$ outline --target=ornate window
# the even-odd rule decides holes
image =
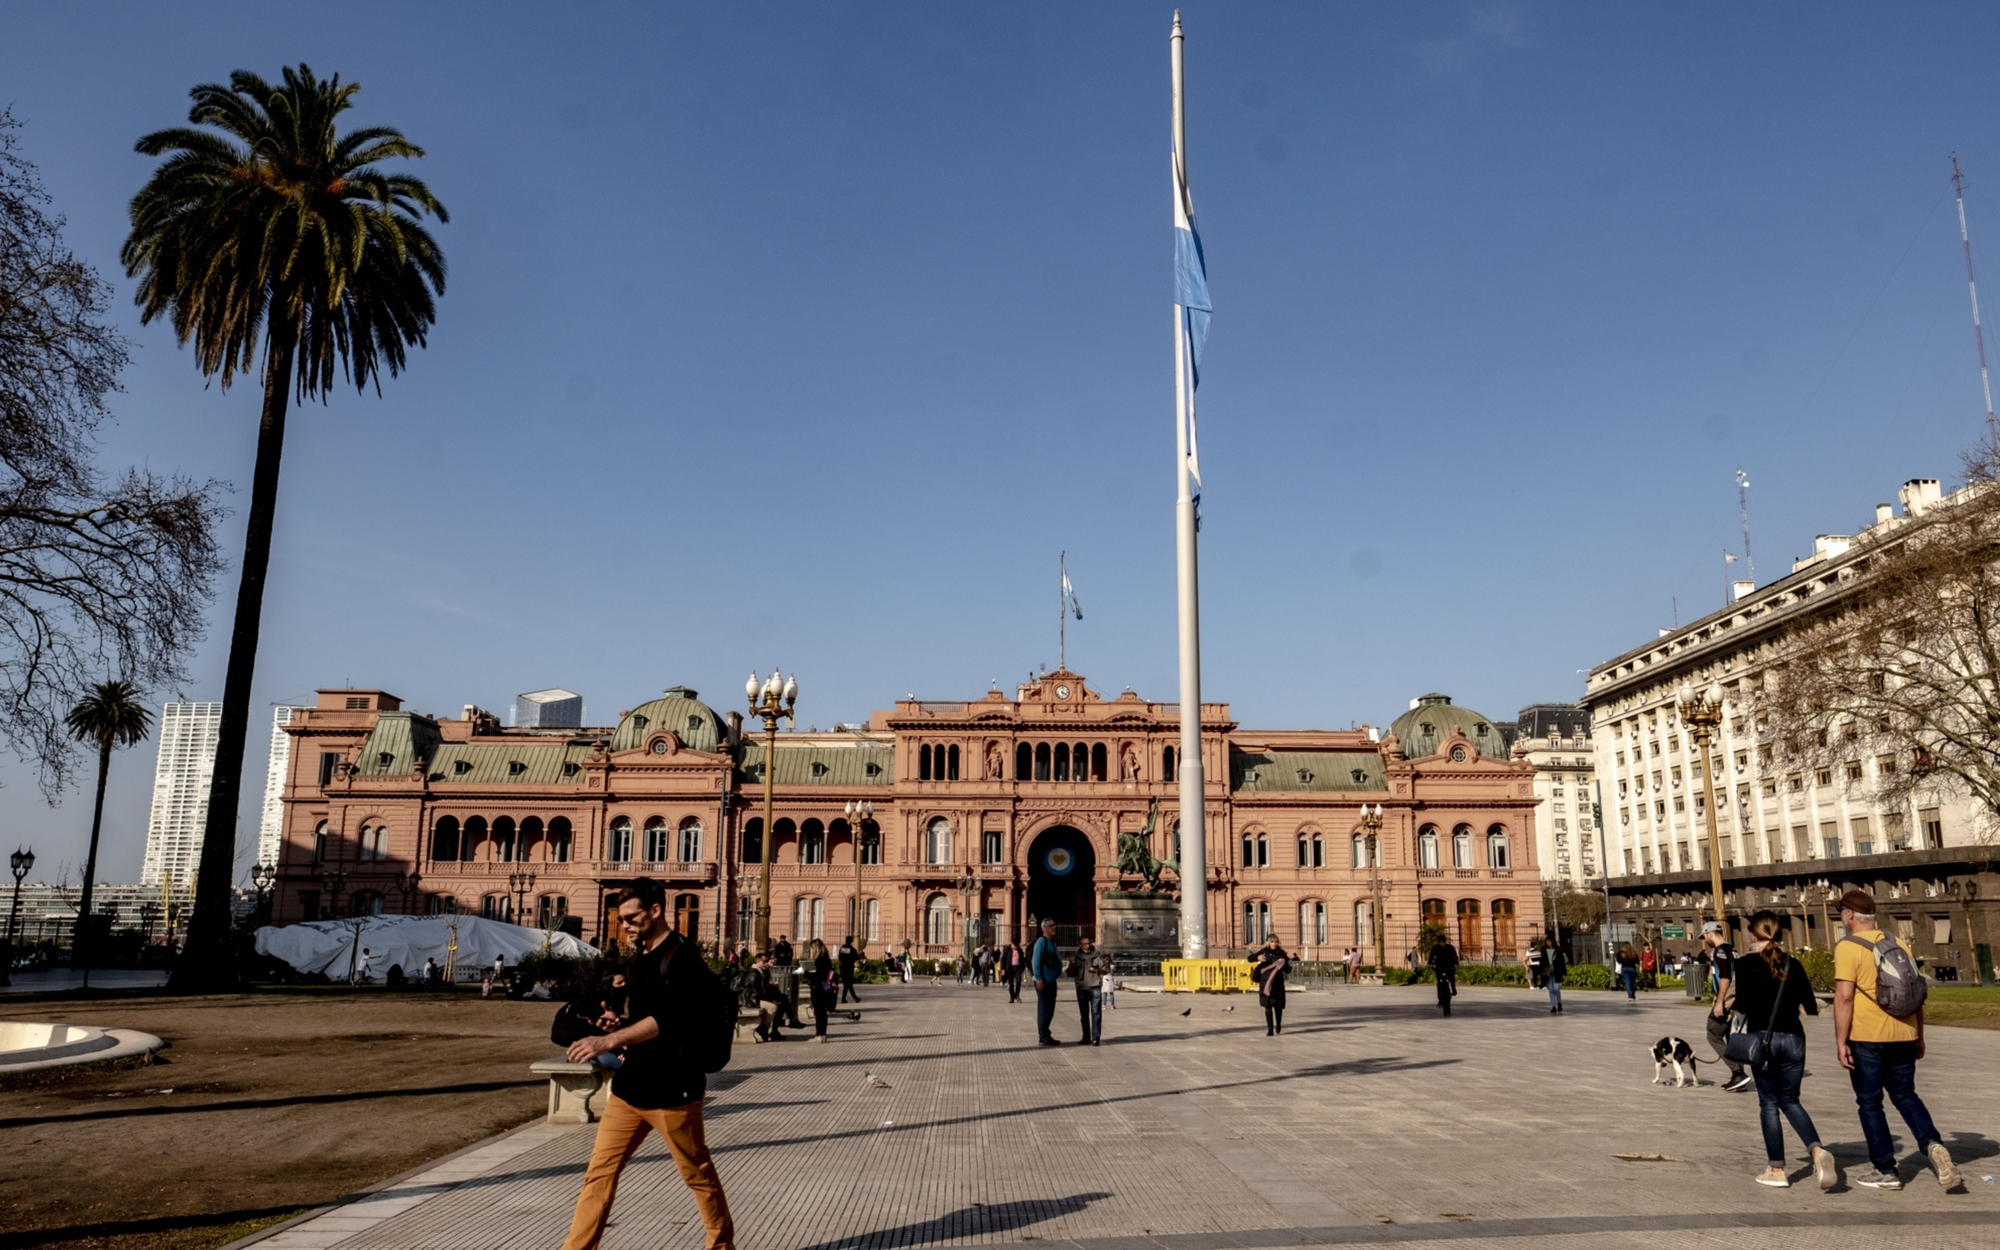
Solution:
[[[524,862],[532,861],[534,844],[543,838],[544,828],[543,823],[538,817],[529,817],[522,820],[519,830],[518,839],[517,860]]]
[[[1269,841],[1267,834],[1259,832],[1245,832],[1242,839],[1242,866],[1246,868],[1261,868],[1270,866]]]
[[[513,862],[516,856],[515,822],[509,817],[503,816],[495,819],[492,824],[491,840],[493,845],[493,862]]]
[[[1373,911],[1371,902],[1365,898],[1354,903],[1354,928],[1356,943],[1371,959],[1375,942]]]
[[[568,903],[566,895],[541,895],[537,900],[536,915],[536,926],[544,930],[551,930],[559,927],[568,914]]]
[[[1087,746],[1082,743],[1077,743],[1071,748],[1072,764],[1071,776],[1073,781],[1082,782],[1089,779],[1089,752]]]
[[[809,818],[803,824],[800,837],[800,862],[804,864],[823,864],[826,860],[826,839],[822,823],[817,818]]]
[[[328,834],[328,823],[322,820],[317,823],[315,827],[313,854],[313,864],[325,863],[326,857]]]
[[[1091,779],[1095,781],[1104,781],[1108,779],[1108,752],[1104,743],[1093,744],[1091,751]]]
[[[823,939],[824,917],[824,899],[815,897],[800,897],[795,904],[795,936],[801,944],[815,938]]]
[[[935,946],[947,945],[951,941],[952,919],[950,903],[945,894],[937,893],[930,896],[926,903],[924,921],[924,939],[927,944]]]
[[[1320,868],[1326,866],[1324,840],[1317,831],[1301,831],[1298,836],[1298,865],[1302,868]]]
[[[609,827],[607,857],[610,861],[620,863],[629,862],[632,858],[633,832],[630,817],[620,816],[612,821]]]
[[[1051,770],[1050,749],[1048,743],[1040,743],[1034,747],[1034,781],[1047,781],[1051,779]]]
[[[1488,865],[1492,870],[1507,870],[1511,868],[1511,859],[1508,835],[1503,826],[1495,825],[1488,829],[1486,837]]]
[[[512,920],[512,900],[510,896],[502,894],[490,894],[482,897],[480,914],[483,919],[507,922]]]
[[[1472,843],[1472,832],[1468,825],[1459,825],[1453,831],[1453,855],[1454,867],[1458,869],[1474,869]]]
[[[1026,743],[1021,743],[1017,745],[1016,756],[1015,778],[1017,781],[1030,779],[1034,770],[1034,755],[1032,747]]]
[[[871,820],[864,820],[861,827],[860,844],[861,864],[866,865],[879,865],[881,861],[881,841],[879,827]]]
[[[761,817],[753,817],[745,822],[741,836],[741,859],[745,864],[762,863],[763,823]]]
[[[570,862],[572,851],[572,825],[567,817],[555,817],[549,822],[547,838],[549,850],[548,857],[549,862],[563,863]]]
[[[1071,753],[1065,744],[1058,743],[1053,746],[1053,781],[1064,782],[1071,780]]]
[[[1272,934],[1270,903],[1263,900],[1248,900],[1243,903],[1244,925],[1244,941],[1247,946],[1259,944]]]
[[[1003,837],[1001,831],[989,830],[982,835],[982,862],[989,865],[1002,863]]]
[[[1479,901],[1475,899],[1460,899],[1457,904],[1457,913],[1459,928],[1459,953],[1465,957],[1476,957],[1482,955],[1484,950],[1480,922],[1481,910]]]
[[[644,827],[643,858],[646,863],[658,863],[666,861],[668,854],[668,833],[666,821],[662,817],[655,816],[648,819]]]
[[[1162,755],[1162,781],[1169,783],[1175,782],[1176,777],[1176,749],[1170,745],[1163,748]]]
[[[1495,954],[1508,955],[1517,953],[1516,919],[1515,902],[1507,899],[1495,899],[1492,906]]]
[[[483,817],[475,816],[466,819],[463,826],[460,847],[460,862],[471,862],[477,860],[479,843],[486,838],[487,830],[487,823]]]
[[[687,817],[680,823],[678,843],[678,861],[684,863],[696,863],[702,860],[702,825],[696,817]]]
[[[1306,946],[1327,944],[1329,938],[1328,915],[1325,902],[1316,900],[1309,900],[1300,903],[1300,943]]]
[[[949,820],[939,817],[931,821],[926,829],[925,850],[925,862],[932,864],[946,864],[952,862],[951,844],[952,832]]]
[[[1435,870],[1440,867],[1438,830],[1432,825],[1424,825],[1420,831],[1418,840],[1419,858],[1419,866],[1423,869]]]

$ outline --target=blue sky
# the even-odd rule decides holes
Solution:
[[[1070,663],[1106,692],[1174,698],[1167,5],[512,5],[304,5],[8,6],[0,83],[78,248],[113,276],[136,349],[103,456],[237,483],[236,557],[258,396],[209,388],[163,326],[137,327],[115,260],[127,201],[149,171],[132,140],[182,118],[190,85],[303,60],[363,84],[354,124],[396,124],[431,153],[417,168],[453,211],[441,234],[452,272],[431,346],[380,397],[345,394],[293,416],[255,706],[345,683],[381,686],[439,714],[551,684],[583,691],[598,723],[679,682],[730,708],[749,667],[798,671],[803,725],[855,719],[897,697],[966,698],[1055,662],[1056,555],[1065,548],[1087,619],[1070,627]],[[1779,576],[1817,533],[1852,530],[1907,477],[1949,475],[1982,416],[1947,157],[1961,154],[1975,246],[2000,309],[2000,157],[1990,59],[2000,10],[1972,5],[1227,5],[1187,4],[1190,167],[1217,310],[1202,386],[1205,691],[1253,727],[1384,725],[1417,693],[1441,689],[1493,716],[1580,692],[1581,669],[1721,604],[1724,547],[1740,546],[1733,470],[1749,470],[1759,579]],[[22,765],[0,764],[0,834],[57,862],[82,859],[88,790],[49,810]],[[137,877],[154,751],[117,757],[103,853],[107,880]],[[186,695],[219,699],[233,566]],[[254,728],[240,846],[254,837],[265,728]]]

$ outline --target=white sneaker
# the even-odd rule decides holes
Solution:
[[[1840,1183],[1841,1175],[1837,1162],[1829,1151],[1821,1147],[1814,1147],[1811,1152],[1814,1174],[1819,1187],[1823,1192],[1832,1190]]]
[[[1782,1168],[1775,1166],[1771,1166],[1754,1178],[1757,1184],[1772,1187],[1790,1187],[1790,1182],[1788,1176]]]
[[[1939,1182],[1942,1187],[1948,1190],[1958,1187],[1962,1182],[1962,1177],[1943,1142],[1933,1142],[1928,1149],[1927,1154]]]

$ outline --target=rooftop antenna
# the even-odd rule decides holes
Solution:
[[[1743,468],[1739,466],[1736,471],[1736,478],[1739,491],[1739,507],[1747,577],[1755,585],[1754,560],[1751,549],[1750,530],[1747,507],[1747,492],[1750,484]]]
[[[2000,422],[1996,422],[1989,375],[1983,340],[1983,334],[1962,192],[1963,178],[1954,152],[1951,157],[1957,208],[1968,278],[1968,285],[1986,412],[1987,431],[1990,442],[2000,437]]]

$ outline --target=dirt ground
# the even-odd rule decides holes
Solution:
[[[159,1064],[0,1080],[0,1250],[198,1250],[374,1183],[536,1117],[546,1109],[546,1082],[529,1074],[527,1065],[556,1051],[547,1039],[554,1004],[483,999],[470,992],[420,993],[335,989],[190,998],[147,996],[36,1002],[0,999],[0,1020],[49,1020],[143,1030],[170,1042]]]

